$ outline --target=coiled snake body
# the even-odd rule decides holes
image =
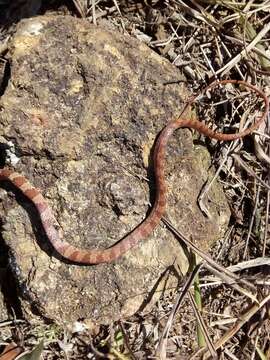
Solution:
[[[156,186],[156,195],[154,204],[148,216],[142,223],[123,239],[111,247],[106,249],[102,249],[86,250],[75,247],[64,241],[59,233],[54,226],[55,220],[54,216],[48,204],[40,192],[34,187],[30,183],[25,177],[12,170],[5,168],[0,170],[0,181],[5,180],[9,181],[24,194],[27,198],[31,200],[37,209],[44,229],[49,240],[57,252],[65,258],[73,262],[87,265],[112,262],[134,246],[140,241],[148,237],[159,223],[165,211],[166,205],[166,186],[164,174],[165,156],[166,145],[170,137],[175,130],[182,127],[192,128],[209,137],[219,140],[232,140],[244,137],[254,131],[265,118],[269,110],[269,103],[267,97],[257,88],[243,81],[231,80],[224,80],[222,81],[217,81],[208,86],[205,90],[212,88],[217,85],[226,83],[241,84],[255,92],[264,100],[265,106],[263,114],[247,129],[241,132],[234,134],[226,134],[215,132],[199,121],[194,119],[184,119],[180,118],[169,122],[162,130],[156,142],[154,149],[154,167]]]

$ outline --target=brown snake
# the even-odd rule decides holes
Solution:
[[[254,131],[267,116],[269,109],[269,101],[262,91],[250,84],[243,81],[233,80],[224,80],[222,81],[217,81],[208,86],[205,91],[221,84],[240,84],[255,92],[264,100],[265,106],[263,114],[257,118],[253,125],[241,132],[232,134],[227,134],[215,132],[199,121],[195,119],[184,119],[180,118],[170,121],[163,129],[157,139],[154,149],[154,167],[156,186],[156,192],[155,201],[150,213],[143,222],[130,233],[120,241],[111,247],[106,249],[102,249],[86,250],[75,247],[64,241],[54,225],[55,219],[51,209],[42,195],[36,188],[32,186],[26,178],[12,170],[5,168],[0,170],[0,181],[7,180],[22,192],[26,197],[32,201],[39,213],[42,224],[48,238],[55,250],[63,257],[73,262],[87,265],[112,262],[134,246],[140,241],[148,237],[159,223],[165,211],[166,205],[166,186],[164,173],[165,161],[165,154],[166,146],[170,137],[175,130],[182,127],[188,128],[192,128],[205,135],[211,138],[224,141],[233,140],[244,137]],[[194,101],[195,97],[187,104],[189,105]]]

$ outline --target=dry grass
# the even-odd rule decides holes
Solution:
[[[209,182],[200,199],[201,209],[213,181],[222,181],[231,208],[232,216],[226,237],[212,250],[211,257],[206,256],[200,266],[193,265],[193,270],[177,289],[167,289],[150,313],[143,312],[131,318],[108,327],[90,327],[82,331],[60,328],[55,325],[42,326],[15,321],[1,324],[0,331],[2,342],[16,341],[31,349],[44,338],[45,344],[43,359],[92,359],[96,358],[125,359],[144,359],[148,358],[187,359],[209,358],[232,359],[270,359],[269,320],[269,287],[270,283],[269,268],[269,213],[270,189],[269,178],[269,123],[257,130],[255,137],[222,145],[213,141],[207,143],[213,155],[213,164],[217,170],[217,176]],[[86,18],[93,23],[112,27],[123,33],[128,33],[146,43],[155,51],[175,65],[186,77],[186,83],[192,93],[196,93],[213,79],[237,78],[251,82],[269,94],[270,75],[269,29],[270,1],[194,0],[140,1],[103,1],[93,0],[53,1],[39,3],[35,1],[29,2],[21,1],[12,10],[13,21],[30,13],[56,10]],[[230,88],[214,96],[214,103],[197,103],[197,111],[201,118],[223,130],[251,120],[255,110],[259,111],[261,103],[247,93]],[[8,2],[0,1],[3,22],[5,15],[11,15]],[[3,44],[10,30],[2,29],[1,37]],[[178,236],[185,238],[167,222],[167,226]]]

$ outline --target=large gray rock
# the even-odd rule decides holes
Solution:
[[[21,21],[9,47],[11,70],[10,81],[1,100],[0,127],[1,142],[6,146],[6,160],[40,189],[50,204],[67,240],[74,245],[87,248],[108,247],[123,237],[145,218],[154,194],[151,153],[157,135],[167,122],[179,113],[188,95],[182,83],[165,84],[182,78],[177,69],[136,39],[100,29],[83,20],[60,16],[44,16]],[[1,193],[2,237],[11,250],[10,266],[18,281],[18,290],[22,298],[22,309],[27,317],[33,312],[61,322],[69,322],[83,318],[106,322],[130,315],[144,307],[151,297],[152,289],[161,288],[166,270],[172,266],[186,270],[187,264],[179,243],[165,227],[160,225],[151,237],[112,264],[87,267],[68,264],[52,255],[33,206],[17,192],[7,186]],[[225,198],[217,183],[209,195],[209,210],[214,220],[206,219],[197,205],[197,197],[208,176],[209,157],[205,150],[193,149],[192,133],[186,129],[177,131],[168,146],[166,174],[169,189],[167,214],[174,225],[193,238],[200,247],[205,250],[221,236],[227,224],[229,212]],[[176,284],[179,279],[172,271],[166,284]]]

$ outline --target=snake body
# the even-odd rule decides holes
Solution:
[[[169,122],[163,129],[157,139],[154,149],[154,167],[156,187],[156,194],[154,204],[149,214],[144,221],[123,239],[111,247],[106,249],[94,249],[86,250],[75,247],[66,242],[55,227],[55,218],[47,202],[41,193],[22,175],[8,168],[0,169],[0,181],[6,180],[10,182],[24,194],[35,206],[39,213],[42,224],[48,239],[56,251],[64,258],[73,262],[87,265],[103,263],[108,263],[118,258],[134,246],[140,241],[147,238],[153,231],[159,223],[165,211],[166,205],[166,186],[164,173],[165,161],[165,152],[168,141],[173,133],[176,129],[185,127],[194,129],[208,137],[220,140],[232,140],[244,137],[254,131],[265,118],[269,110],[269,103],[267,98],[262,91],[250,84],[243,81],[231,80],[224,80],[222,81],[217,81],[208,86],[205,90],[212,88],[217,85],[226,83],[241,84],[258,94],[264,100],[265,106],[263,114],[247,129],[241,132],[233,134],[227,134],[215,132],[199,121],[195,119],[184,119],[180,118]]]

